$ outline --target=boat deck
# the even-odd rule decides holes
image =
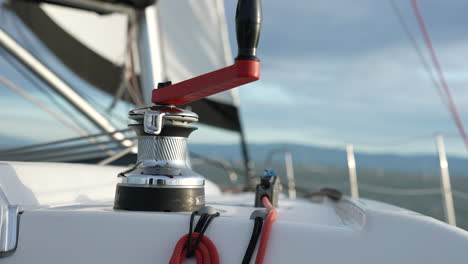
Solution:
[[[37,201],[36,205],[30,204],[24,207],[20,220],[18,248],[14,254],[1,260],[2,263],[119,263],[167,263],[178,239],[188,232],[190,213],[116,211],[111,208],[116,174],[122,168],[110,168],[86,165],[62,164],[57,165],[72,171],[70,177],[77,173],[84,175],[81,183],[82,189],[75,184],[74,200],[53,204],[52,200],[61,197],[65,200],[68,196],[58,189],[54,193],[50,190],[57,187],[48,186],[49,192],[40,192],[33,177],[22,174],[32,172],[37,164],[0,164],[0,169],[6,177],[0,177],[0,186],[6,190],[6,186],[20,186],[33,197],[25,197],[23,201]],[[314,203],[303,199],[291,200],[280,196],[277,220],[273,227],[265,263],[452,263],[458,263],[465,259],[468,246],[468,233],[431,218],[393,206],[367,200],[352,200],[345,198],[337,202],[324,197],[321,201]],[[253,222],[249,217],[253,210],[254,195],[250,193],[234,194],[223,194],[210,182],[207,189],[207,204],[220,211],[221,215],[212,222],[205,234],[216,244],[222,263],[240,263],[251,235]],[[99,171],[101,183],[92,184],[93,171]],[[67,178],[67,174],[57,172],[61,169],[56,168],[58,177]],[[40,168],[44,168],[55,164],[42,164]],[[9,170],[17,173],[4,173]]]

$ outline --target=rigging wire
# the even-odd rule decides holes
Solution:
[[[113,135],[117,133],[124,133],[132,130],[129,128],[125,128],[127,129],[118,130],[111,132],[105,132],[96,134],[92,134],[84,136],[73,138],[69,138],[50,142],[42,143],[26,146],[7,149],[2,150],[2,153],[9,153],[28,152],[38,148],[42,148],[63,144],[67,144],[72,143],[83,140],[87,140],[90,138],[96,138],[100,137]],[[120,140],[114,139],[110,141],[113,142],[123,141],[124,139]]]
[[[426,46],[429,51],[430,55],[441,85],[446,95],[449,108],[453,119],[455,123],[464,142],[466,148],[468,151],[468,137],[465,130],[464,126],[459,114],[456,106],[452,97],[452,95],[447,83],[440,63],[437,56],[434,48],[428,31],[422,15],[419,9],[418,5],[417,0],[412,0],[411,2],[413,10],[418,22],[419,26],[424,38]]]
[[[31,82],[36,89],[48,98],[49,101],[56,106],[59,110],[67,115],[79,128],[88,133],[91,133],[90,129],[80,120],[78,119],[72,111],[59,102],[48,90],[41,81],[36,79],[29,74],[31,74],[28,70],[24,69],[22,65],[19,64],[19,62],[10,57],[4,50],[0,49],[0,54],[15,70],[18,74],[24,77]]]
[[[109,108],[105,106],[93,98],[94,97],[84,93],[81,93],[80,96],[81,96],[103,114],[110,119],[114,118],[115,120],[113,121],[117,121],[122,123],[123,124],[127,124],[127,118],[117,114],[116,115],[114,111],[109,111]],[[134,108],[132,108],[132,104],[129,104],[130,108],[127,111],[127,112]]]
[[[425,57],[421,48],[416,40],[413,33],[410,29],[409,25],[406,22],[401,10],[395,0],[389,0],[391,7],[405,33],[406,36],[414,50],[424,69],[430,78],[431,82],[444,105],[448,106],[447,100],[444,95],[441,87],[433,73],[429,64]]]
[[[6,16],[5,23],[7,27],[9,23],[10,28],[13,28],[19,37],[21,42],[26,44],[24,47],[36,56],[41,53],[37,51],[37,45],[34,44],[29,37],[29,36],[34,35],[28,30],[25,29],[28,28],[21,19],[22,18],[19,18],[15,12],[11,10],[7,13],[13,13]],[[4,9],[2,8],[2,10],[6,10]],[[0,16],[2,15],[0,12]]]
[[[121,75],[121,79],[120,84],[117,90],[111,103],[107,109],[107,111],[113,110],[118,102],[122,97],[124,93],[129,94],[132,102],[139,107],[144,106],[143,100],[140,88],[136,77],[135,64],[134,51],[135,53],[135,43],[138,33],[138,24],[136,21],[136,16],[130,15],[126,18],[128,19],[126,33],[127,31],[127,38],[125,46],[124,59]]]
[[[145,106],[142,100],[142,95],[136,78],[135,61],[134,55],[137,35],[138,35],[138,24],[136,21],[136,17],[132,15],[129,15],[129,29],[128,27],[130,42],[130,48],[128,49],[129,63],[129,77],[128,81],[129,83],[128,90],[129,94],[132,98],[133,102],[139,107]]]
[[[49,99],[53,103],[68,117],[73,120],[71,122],[58,113],[51,109],[46,105],[27,93],[21,88],[17,86],[11,82],[6,78],[0,75],[0,81],[8,88],[24,98],[38,107],[60,122],[67,127],[81,136],[88,136],[91,132],[84,124],[80,122],[78,118],[66,108],[57,101],[55,99],[42,85],[38,80],[36,80],[31,76],[22,68],[17,64],[18,62],[10,57],[6,52],[0,49],[0,55],[13,66],[17,73],[23,76],[33,83],[35,88],[44,94],[46,94]],[[99,149],[106,152],[109,155],[114,155],[115,153],[104,145],[98,144]],[[93,138],[88,138],[89,143],[96,143],[96,140]]]
[[[0,21],[4,21],[0,25],[4,24],[14,28],[20,38],[22,42],[27,44],[27,49],[34,54],[38,55],[38,51],[35,46],[28,37],[31,33],[25,29],[25,25],[17,18],[10,15],[4,15],[5,9],[0,9]],[[115,118],[119,121],[126,125],[128,119],[123,118],[119,115],[115,115],[113,112],[104,110],[110,110],[100,104],[91,96],[87,94],[75,89],[77,93],[88,101],[92,102],[93,105],[101,108],[101,112],[107,115],[108,118]],[[70,117],[74,119],[73,121],[83,129],[89,132],[91,131],[68,110],[64,106],[59,104],[56,100],[52,99],[54,97],[49,92],[48,96],[60,109],[62,111],[66,112]],[[31,77],[25,74],[28,79],[37,84],[37,81],[32,79]],[[37,86],[39,87],[44,90],[43,86]],[[20,70],[17,71],[20,72]]]
[[[58,101],[48,90],[43,87],[43,83],[39,80],[37,80],[28,74],[29,71],[24,69],[22,65],[14,59],[11,58],[4,53],[3,56],[16,70],[19,74],[25,77],[30,81],[36,85],[35,87],[48,97],[49,100],[54,104],[63,112],[69,116],[77,126],[91,134],[91,130],[81,121],[68,109],[60,103]],[[22,21],[15,16],[9,15],[2,16],[5,11],[5,9],[1,8],[0,18],[2,17],[3,23],[8,26],[8,25],[15,30],[21,41],[21,42],[26,44],[24,47],[32,53],[36,55],[40,53],[37,49],[35,44],[30,39],[31,32],[26,30],[26,26],[24,25]],[[83,97],[79,90],[74,90],[79,94]]]
[[[67,127],[76,132],[80,135],[82,136],[86,136],[87,132],[78,127],[74,124],[70,122],[57,113],[52,110],[42,103],[30,95],[22,89],[15,85],[6,78],[5,77],[0,75],[0,82],[2,83],[8,88],[24,98],[38,107],[47,113]]]

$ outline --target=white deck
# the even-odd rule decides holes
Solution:
[[[102,167],[86,165],[62,164],[2,163],[0,167],[0,187],[4,190],[12,204],[22,203],[24,212],[21,216],[18,248],[12,256],[0,259],[0,263],[50,263],[105,263],[126,264],[167,263],[177,240],[188,231],[189,213],[170,213],[114,211],[112,206],[117,173],[123,168]],[[353,201],[345,199],[337,203],[327,199],[320,203],[313,203],[303,200],[290,200],[282,198],[280,202],[278,218],[274,225],[265,263],[393,263],[463,263],[467,260],[468,232],[427,217],[389,205],[365,200]],[[252,231],[253,221],[249,219],[254,199],[253,194],[224,195],[210,182],[207,189],[207,204],[221,211],[221,215],[212,222],[206,233],[216,244],[223,264],[240,263]],[[77,184],[74,179],[81,177]]]

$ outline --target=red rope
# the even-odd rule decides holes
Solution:
[[[437,56],[434,48],[429,34],[422,15],[420,11],[416,0],[412,0],[412,7],[423,35],[426,45],[429,51],[434,65],[443,89],[446,94],[450,111],[458,129],[460,134],[464,141],[465,145],[468,151],[468,137],[465,131],[463,123],[458,112],[447,83]]]
[[[268,214],[267,215],[262,232],[262,233],[258,250],[255,263],[257,264],[261,264],[264,262],[265,254],[266,256],[266,251],[272,228],[272,226],[277,216],[277,211],[272,205],[268,197],[264,196],[262,199],[263,206],[266,208]]]
[[[198,264],[219,264],[219,257],[217,249],[213,242],[205,235],[204,235],[198,247],[195,252],[195,256]],[[188,238],[188,234],[186,234],[178,241],[176,245],[172,256],[168,264],[182,264],[185,259],[187,254],[187,250],[186,246]],[[191,234],[192,236],[193,245],[199,236],[199,233],[195,232]]]
[[[267,214],[261,236],[255,263],[258,264],[263,264],[273,224],[277,216],[277,210],[272,205],[268,197],[264,196],[262,199],[263,206],[267,209]],[[195,252],[195,256],[198,264],[219,264],[219,255],[216,247],[212,241],[207,236],[203,236],[198,247]],[[188,234],[186,234],[177,242],[170,260],[168,264],[182,264],[185,259],[187,254],[187,250],[186,246],[188,238]],[[193,245],[200,234],[193,231],[192,236]]]

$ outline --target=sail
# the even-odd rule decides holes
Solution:
[[[59,60],[78,76],[99,89],[111,95],[116,95],[121,84],[124,70],[125,54],[129,38],[128,29],[129,21],[126,15],[119,13],[100,14],[92,11],[49,4],[41,4],[19,1],[12,1],[11,8]],[[154,85],[145,87],[141,79],[141,70],[137,62],[134,68],[135,82],[139,90],[138,94],[143,97],[140,102],[146,101],[157,82],[170,81],[174,83],[233,64],[224,12],[224,4],[222,0],[177,1],[161,0],[156,3],[153,19],[157,22],[159,35],[157,43],[160,55],[155,63],[161,75],[153,77]],[[191,109],[199,114],[202,123],[240,132],[240,122],[238,114],[238,92],[234,90],[215,95],[190,104]],[[59,0],[51,2],[64,2]]]
[[[232,55],[228,37],[226,21],[224,11],[224,4],[222,0],[175,1],[165,0],[158,3],[162,33],[161,38],[164,57],[165,74],[167,79],[175,83],[227,66],[233,63]],[[236,89],[217,94],[190,104],[193,110],[200,115],[200,121],[207,124],[231,130],[237,131],[241,130],[238,112],[238,93]]]
[[[73,72],[86,81],[98,88],[112,95],[119,85],[123,61],[118,59],[124,53],[125,38],[125,17],[122,15],[99,15],[93,12],[68,8],[52,5],[32,3],[21,1],[13,1],[10,6],[26,25],[28,30],[34,32],[36,37],[65,65]],[[107,32],[111,32],[116,35],[115,40],[111,47],[106,48],[114,51],[111,53],[103,53],[104,48],[100,44],[99,39],[82,33],[85,32],[93,32],[92,27],[94,24],[99,30],[95,31],[101,34]],[[84,23],[78,23],[77,17],[90,22]],[[83,31],[72,30],[77,28],[81,28]],[[76,26],[71,26],[72,22]]]

